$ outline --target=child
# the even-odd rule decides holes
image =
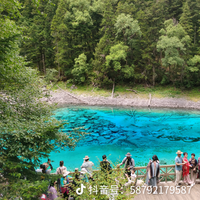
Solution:
[[[136,177],[135,171],[136,171],[135,168],[131,169],[131,173],[129,177],[127,173],[126,176],[128,180],[127,184],[126,182],[124,186],[126,187],[131,185],[135,186],[139,186],[143,185],[144,182],[141,180],[137,180],[137,175]]]
[[[125,187],[129,186],[130,185],[135,185],[136,183],[137,178],[135,173],[135,169],[133,169],[135,168],[131,169],[131,173],[130,176],[127,174],[125,174],[128,180],[128,181],[129,182],[125,183]]]

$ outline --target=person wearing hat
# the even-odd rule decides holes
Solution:
[[[88,183],[89,181],[87,175],[87,170],[84,168],[82,168],[80,172],[80,179],[85,182]]]
[[[135,163],[133,158],[130,157],[133,156],[129,153],[127,153],[125,158],[123,159],[121,163],[116,166],[119,167],[124,164],[124,165],[125,174],[129,174],[127,175],[130,176],[131,172],[130,170],[135,167]]]
[[[90,161],[89,162],[89,157],[88,156],[84,156],[86,157],[82,159],[84,159],[83,165],[82,163],[81,169],[84,168],[85,168],[87,172],[90,176],[91,179],[92,177],[92,172],[93,172],[92,168],[94,165],[94,163]]]
[[[69,176],[70,172],[66,170],[63,171],[63,176],[60,180],[61,188],[62,193],[63,193],[65,199],[67,197],[68,199],[69,195],[69,188],[70,182],[69,184],[69,179],[68,174]]]
[[[182,159],[181,155],[183,152],[182,153],[179,149],[176,153],[177,155],[175,159],[175,168],[176,176],[175,185],[178,186],[180,179],[181,181],[182,169],[182,165],[186,164],[185,163],[183,160],[183,157]]]
[[[110,163],[107,159],[106,155],[104,155],[102,156],[103,160],[103,161],[100,162],[101,171],[105,173],[112,173],[112,166],[111,168]]]

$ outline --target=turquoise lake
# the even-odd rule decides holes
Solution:
[[[135,161],[136,166],[143,166],[147,164],[150,158],[155,154],[157,155],[162,165],[163,164],[173,164],[177,149],[189,153],[189,158],[191,153],[195,153],[197,159],[200,155],[200,130],[199,126],[200,122],[200,111],[179,110],[163,109],[149,109],[129,108],[107,107],[69,106],[71,107],[60,108],[55,111],[55,118],[64,120],[68,120],[69,124],[66,124],[63,130],[66,133],[76,128],[80,127],[80,131],[85,131],[91,133],[78,143],[74,151],[63,150],[59,153],[52,152],[50,156],[54,170],[59,166],[59,161],[63,160],[68,170],[73,171],[77,166],[80,170],[80,167],[83,162],[83,158],[87,155],[91,158],[89,159],[94,162],[96,168],[98,169],[99,160],[102,160],[102,155],[106,154],[108,158],[113,164],[117,164],[124,158],[126,153],[130,152]]]

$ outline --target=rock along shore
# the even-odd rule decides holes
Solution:
[[[43,101],[46,101],[51,104],[57,102],[58,106],[74,104],[75,105],[87,105],[96,106],[94,105],[103,106],[119,106],[124,107],[122,106],[141,107],[164,108],[174,108],[193,109],[200,110],[200,101],[196,102],[188,100],[184,98],[154,98],[149,95],[149,99],[142,98],[138,97],[131,98],[119,97],[115,97],[115,98],[99,96],[95,97],[94,96],[76,95],[67,91],[63,90],[59,90],[55,91],[50,91],[50,96],[47,100],[47,98],[43,99]]]

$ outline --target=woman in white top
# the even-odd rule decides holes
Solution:
[[[56,173],[57,174],[63,174],[63,171],[67,171],[67,169],[64,165],[64,162],[62,161],[60,161],[60,167],[57,168]],[[61,193],[61,190],[60,177],[57,181],[57,188]]]
[[[60,167],[57,168],[56,173],[57,174],[62,174],[62,173],[65,169],[67,172],[67,169],[64,165],[64,161],[60,161]]]

